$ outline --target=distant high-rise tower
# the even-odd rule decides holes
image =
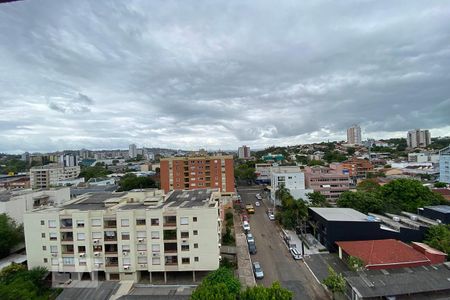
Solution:
[[[129,157],[132,158],[136,158],[137,156],[137,148],[135,144],[130,144],[129,147]]]
[[[238,158],[241,159],[249,159],[250,157],[250,147],[249,147],[245,145],[243,146],[238,148]]]
[[[361,144],[362,139],[361,136],[361,130],[360,126],[355,124],[351,127],[347,129],[347,143],[350,144]]]
[[[408,131],[407,136],[407,146],[410,148],[426,147],[431,144],[431,135],[429,131],[430,130],[424,130],[416,129],[414,130]]]

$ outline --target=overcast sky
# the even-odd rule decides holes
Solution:
[[[107,0],[75,1],[28,1],[0,4],[0,152],[47,151],[82,148],[95,149],[127,148],[130,143],[148,147],[230,149],[246,144],[253,148],[345,139],[345,129],[354,123],[360,123],[364,138],[404,137],[410,128],[430,128],[432,136],[450,135],[450,1],[361,1],[241,1],[113,1]]]

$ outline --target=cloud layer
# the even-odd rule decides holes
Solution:
[[[404,136],[404,132],[413,128],[431,128],[433,136],[450,135],[450,1],[397,1],[388,5],[379,1],[262,1],[255,3],[239,1],[62,1],[17,1],[0,6],[0,152],[45,151],[79,148],[126,148],[129,143],[150,147],[233,149],[242,143],[258,148],[275,144],[292,144],[345,138],[345,128],[354,123],[360,123],[365,137]]]

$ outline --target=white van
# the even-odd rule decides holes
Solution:
[[[290,248],[290,252],[295,260],[299,260],[302,259],[302,256],[297,248]]]

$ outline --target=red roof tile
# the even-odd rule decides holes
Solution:
[[[416,262],[429,262],[429,259],[424,255],[410,246],[400,241],[392,239],[387,239],[383,240],[353,241],[341,241],[336,243],[344,252],[351,256],[357,257],[364,261],[366,267],[377,265],[391,265]]]

